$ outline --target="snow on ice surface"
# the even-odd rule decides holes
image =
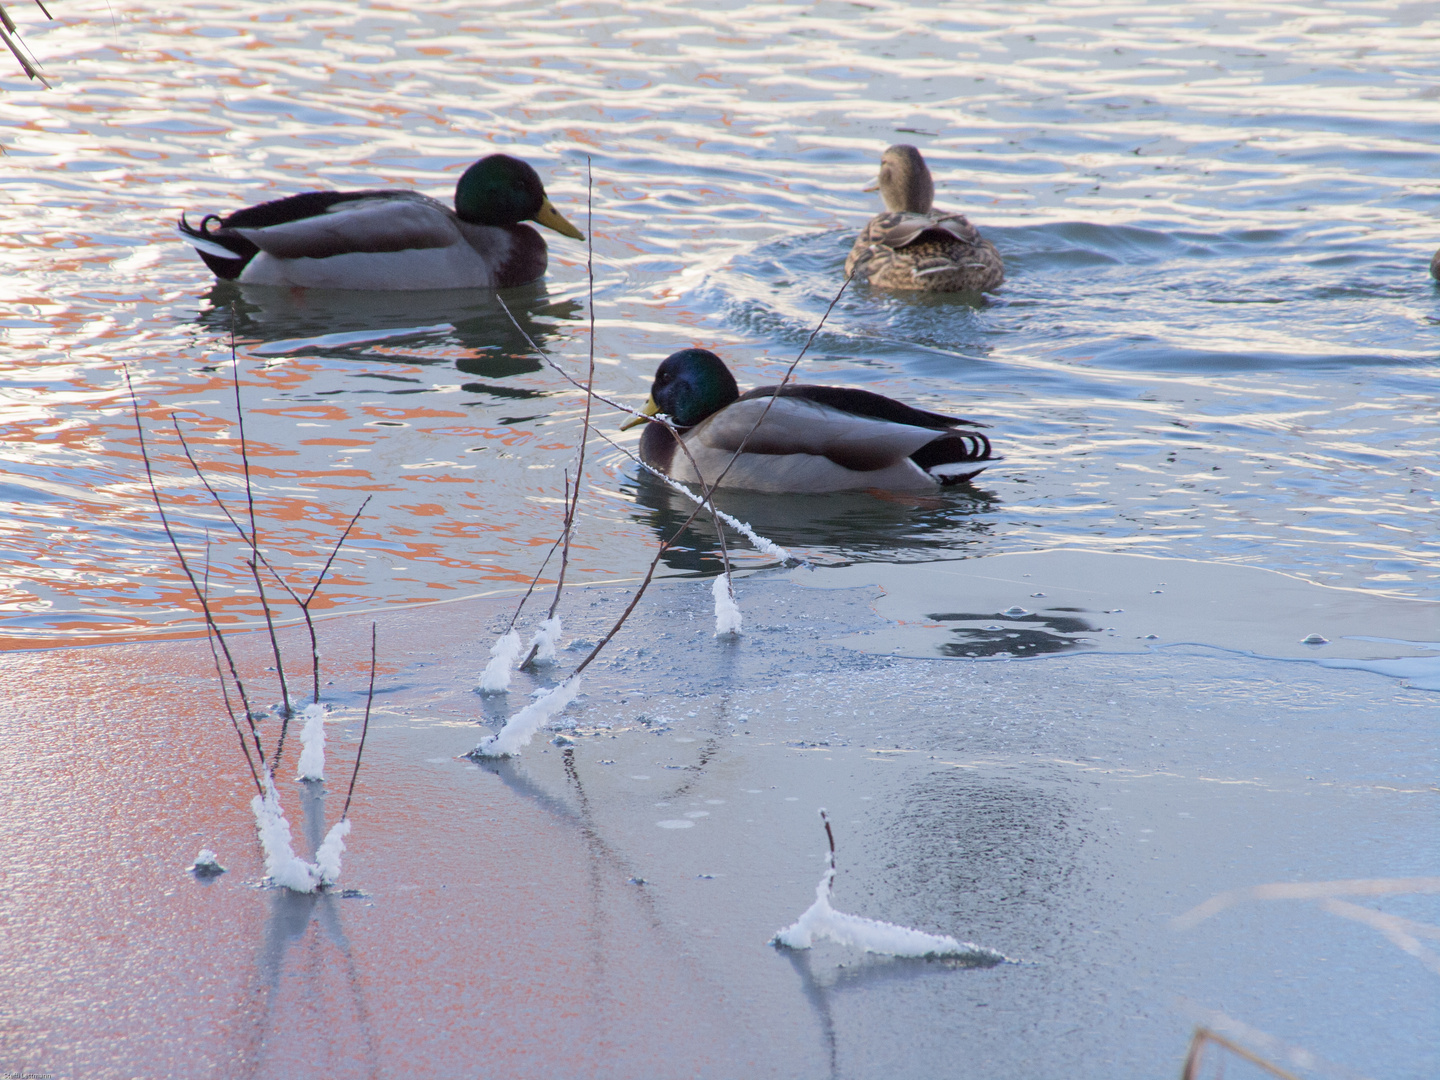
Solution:
[[[317,703],[307,705],[300,715],[305,724],[300,734],[302,749],[298,764],[298,779],[324,781],[325,756],[324,707]]]
[[[1438,655],[1426,657],[1406,657],[1390,659],[1371,659],[1365,660],[1330,658],[1316,660],[1321,667],[1362,670],[1385,676],[1405,679],[1412,689],[1440,691],[1440,642],[1403,641],[1394,639],[1358,638],[1363,640],[1402,645],[1436,651]]]
[[[499,639],[491,649],[491,659],[487,665],[480,681],[480,691],[488,693],[499,693],[508,690],[512,667],[521,650],[521,644],[518,632],[512,629]]]
[[[776,934],[772,943],[796,950],[809,949],[815,941],[828,939],[843,946],[861,948],[868,952],[899,957],[961,959],[975,964],[992,965],[1004,962],[1007,958],[999,952],[945,935],[935,935],[885,922],[838,912],[830,905],[829,894],[835,871],[833,867],[826,870],[816,890],[816,901],[795,923]]]
[[[509,719],[499,733],[482,740],[471,753],[480,757],[503,757],[517,754],[522,747],[529,744],[537,730],[547,721],[562,711],[577,695],[581,682],[580,676],[573,675],[563,682],[536,699]]]
[[[351,830],[351,822],[347,817],[336,823],[329,831],[316,852],[315,865],[320,881],[326,885],[333,885],[338,882],[341,871],[341,857],[346,848],[344,840]]]
[[[712,588],[715,604],[716,628],[715,632],[716,636],[741,633],[742,616],[734,597],[729,574],[722,574],[715,579]]]
[[[296,856],[293,851],[290,826],[283,813],[273,781],[267,773],[265,780],[265,794],[252,797],[251,804],[264,854],[266,874],[273,883],[296,892],[309,893],[314,891],[320,880],[318,868]]]
[[[562,619],[557,615],[544,621],[535,634],[531,644],[536,651],[535,656],[535,663],[553,663],[555,659],[557,646],[562,632]]]

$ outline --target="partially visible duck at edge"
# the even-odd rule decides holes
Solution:
[[[548,248],[539,232],[522,222],[534,221],[574,240],[585,236],[553,207],[535,170],[526,162],[504,154],[492,154],[471,165],[457,181],[453,210],[435,198],[409,190],[312,191],[244,208],[222,217],[208,213],[193,227],[183,214],[177,229],[219,278],[249,284],[333,289],[408,290],[511,287],[538,279],[547,269]]]
[[[703,349],[685,349],[672,354],[658,367],[643,416],[667,415],[674,427],[637,417],[623,425],[621,430],[645,423],[638,452],[646,465],[677,480],[736,488],[765,492],[816,493],[846,490],[924,491],[961,484],[983,471],[974,464],[992,460],[990,443],[973,422],[914,408],[890,398],[859,389],[799,384],[762,387],[741,394],[733,376],[718,355]]]
[[[934,209],[934,181],[920,152],[913,146],[902,144],[890,146],[882,156],[878,182],[864,190],[879,190],[887,210],[870,221],[855,242],[846,262],[846,273],[883,289],[937,292],[982,292],[997,289],[1004,279],[1003,261],[995,248],[963,215]]]
[[[1440,282],[1440,250],[1437,251],[1431,260],[1429,268],[1431,276]]]

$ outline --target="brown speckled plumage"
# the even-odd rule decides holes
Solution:
[[[846,272],[879,288],[935,292],[981,292],[996,289],[1004,280],[1003,261],[994,246],[962,215],[933,209],[933,180],[919,151],[908,145],[895,145],[884,151],[877,185],[889,210],[873,218],[858,237],[846,261]]]

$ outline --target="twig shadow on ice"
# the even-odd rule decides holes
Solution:
[[[304,980],[307,972],[338,971],[346,989],[346,995],[326,995],[331,1012],[342,1010],[348,1002],[349,1023],[334,1023],[336,1028],[358,1029],[362,1038],[364,1059],[373,1073],[377,1057],[371,1027],[370,1014],[352,946],[342,924],[339,906],[344,901],[341,894],[329,891],[302,893],[286,889],[265,890],[268,906],[263,939],[255,961],[256,996],[263,995],[263,1005],[253,1013],[253,1049],[248,1056],[253,1061],[260,1058],[271,1035],[294,1021],[276,1008],[286,977]],[[313,947],[305,949],[305,963],[287,969],[286,959],[292,950],[301,946],[312,933],[316,935]],[[318,964],[318,955],[328,944],[343,962],[337,966]],[[321,988],[312,986],[308,988],[318,997]]]
[[[993,969],[998,963],[950,958],[942,959],[906,958],[848,954],[845,961],[831,965],[821,960],[813,950],[788,950],[781,950],[797,974],[806,1000],[816,1014],[832,1076],[838,1076],[838,1044],[837,1029],[832,1006],[835,995],[875,989],[887,984],[910,985],[961,969]]]

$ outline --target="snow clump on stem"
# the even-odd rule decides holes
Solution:
[[[346,848],[344,840],[351,830],[351,821],[347,818],[343,818],[330,829],[316,852],[314,868],[321,883],[332,886],[338,882],[341,870],[341,857]]]
[[[283,813],[272,778],[267,773],[264,779],[265,793],[252,798],[251,803],[264,856],[266,874],[274,884],[301,893],[313,893],[320,880],[317,868],[294,854],[290,826]]]
[[[716,636],[740,634],[742,626],[742,614],[735,601],[733,589],[729,574],[721,574],[713,581],[712,592],[715,602]]]
[[[960,959],[979,964],[992,965],[1004,962],[1006,957],[999,952],[945,935],[934,935],[882,921],[852,915],[835,910],[830,903],[829,893],[835,870],[827,868],[816,890],[816,901],[794,924],[778,932],[771,943],[795,950],[809,949],[815,941],[827,939],[846,947],[859,948],[868,952],[899,957]]]
[[[491,658],[482,676],[480,683],[480,691],[487,693],[499,693],[507,690],[510,682],[511,670],[521,650],[521,644],[518,632],[511,629],[499,639],[491,649]]]
[[[522,747],[529,744],[537,730],[546,722],[559,713],[575,698],[580,688],[581,679],[577,674],[572,676],[536,699],[509,719],[498,734],[483,739],[471,753],[474,757],[493,758],[516,755]]]
[[[532,639],[531,646],[535,653],[534,663],[554,663],[556,656],[556,650],[562,631],[562,619],[557,615],[543,621]]]
[[[302,751],[298,764],[298,780],[324,781],[325,753],[324,706],[317,703],[307,705],[300,715],[304,723],[301,733]]]

